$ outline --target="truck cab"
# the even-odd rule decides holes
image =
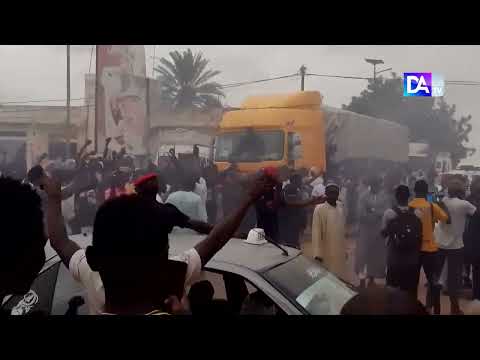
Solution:
[[[253,96],[246,99],[240,108],[226,112],[221,120],[215,144],[215,161],[220,171],[226,169],[231,163],[235,163],[241,172],[255,172],[266,166],[299,168],[315,166],[324,171],[325,167],[325,140],[323,114],[320,110],[321,102],[321,96],[319,92],[313,91],[307,91],[283,95],[259,96]]]

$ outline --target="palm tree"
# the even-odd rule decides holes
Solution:
[[[189,49],[183,52],[175,51],[169,53],[171,59],[163,58],[160,59],[160,65],[154,69],[160,74],[158,78],[161,82],[162,98],[172,105],[174,109],[204,109],[221,106],[220,98],[225,96],[221,89],[221,85],[215,82],[209,81],[214,77],[218,75],[221,71],[206,69],[209,61],[203,57],[201,51],[195,54]]]

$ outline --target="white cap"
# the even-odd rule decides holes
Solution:
[[[247,238],[244,242],[250,244],[259,245],[267,243],[265,239],[265,234],[264,229],[259,228],[255,228],[250,230]]]

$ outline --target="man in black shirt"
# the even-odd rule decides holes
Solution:
[[[303,208],[281,207],[279,212],[280,220],[279,229],[280,227],[280,234],[279,238],[282,243],[289,246],[300,248],[300,235],[306,226],[306,212]],[[302,177],[298,174],[294,174],[289,178],[289,183],[283,188],[282,197],[286,202],[300,202],[307,199],[302,190]]]
[[[257,219],[257,227],[264,229],[266,236],[278,243],[278,212],[280,207],[290,207],[301,208],[319,204],[325,201],[324,197],[314,198],[307,200],[294,201],[287,199],[282,196],[282,184],[279,180],[277,168],[269,167],[263,169],[263,172],[272,184],[272,190],[266,193],[257,200],[255,204]]]
[[[167,234],[170,233],[175,225],[175,221],[170,221],[170,219],[178,219],[179,214],[185,218],[180,219],[181,227],[188,228],[193,230],[201,234],[209,234],[213,227],[213,225],[197,220],[191,219],[171,204],[161,204],[156,201],[156,197],[159,191],[162,182],[159,182],[157,175],[152,173],[143,176],[134,182],[135,189],[138,195],[148,201],[156,204],[160,208],[161,212],[165,214],[161,216],[160,223],[168,230]]]

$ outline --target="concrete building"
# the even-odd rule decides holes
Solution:
[[[69,131],[66,126],[66,106],[0,105],[0,172],[3,167],[14,168],[18,175],[23,177],[27,169],[34,165],[42,154],[47,153],[50,159],[54,159],[65,156],[67,134],[70,138],[72,155],[83,145],[86,139],[94,140],[95,124],[95,74],[85,74],[85,103],[81,106],[71,106],[71,125]],[[207,112],[203,111],[187,111],[180,113],[170,111],[161,103],[158,82],[153,79],[148,79],[149,89],[147,100],[147,106],[148,110],[145,143],[149,155],[154,158],[175,145],[182,152],[196,144],[200,145],[201,152],[210,151],[224,109],[215,109]],[[103,151],[104,139],[98,138],[98,153]]]
[[[213,142],[223,113],[223,109],[215,109],[207,112],[197,111],[190,111],[179,113],[157,112],[150,115],[150,131],[147,140],[147,147],[151,155],[162,154],[174,145],[180,149],[184,149],[189,148],[191,153],[194,144],[199,145],[203,156],[210,156],[210,151],[213,151]],[[186,150],[177,150],[178,153]],[[209,149],[203,151],[201,149]]]
[[[20,176],[24,176],[24,172],[35,163],[42,154],[48,153],[51,159],[64,155],[67,149],[65,144],[67,133],[70,137],[72,151],[76,149],[78,130],[85,115],[84,107],[71,107],[71,125],[69,131],[66,126],[66,107],[60,106],[5,105],[0,107],[0,164],[14,170]]]
[[[166,104],[162,103],[159,82],[155,79],[147,79],[147,112],[145,142],[147,153],[153,158],[162,155],[175,145],[179,152],[191,150],[195,144],[199,145],[201,153],[205,151],[210,151],[223,112],[221,108],[208,111],[191,110],[182,112],[171,111]],[[94,140],[95,118],[95,74],[85,74],[85,91],[84,120],[79,125],[78,140],[83,144],[86,138]],[[103,152],[104,136],[99,135],[98,142],[98,152]],[[88,108],[88,122],[86,121]]]

